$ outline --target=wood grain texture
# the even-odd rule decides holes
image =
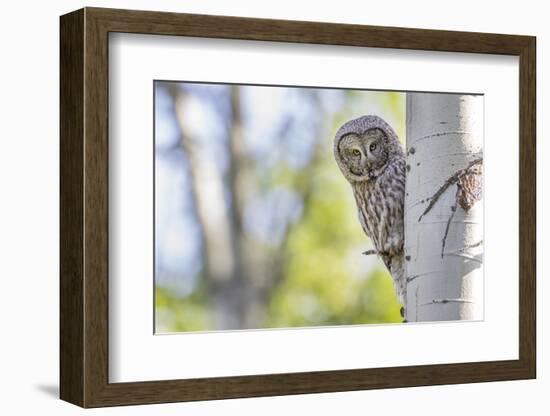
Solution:
[[[519,132],[520,140],[519,146],[520,166],[519,194],[520,198],[519,217],[519,278],[519,295],[520,317],[519,322],[520,358],[532,378],[536,378],[536,42],[535,38],[531,38],[531,42],[523,49],[520,55],[520,102],[519,106],[520,122]]]
[[[90,407],[326,392],[535,378],[535,264],[536,235],[535,152],[535,37],[441,31],[257,19],[108,9],[86,8],[61,17],[61,278],[60,302],[61,338],[61,398],[77,405]],[[108,383],[108,50],[108,32],[115,32],[305,43],[513,55],[520,56],[520,267],[519,274],[520,296],[520,356],[518,360],[351,370],[127,383]]]
[[[83,278],[84,233],[83,222],[83,198],[84,194],[83,181],[84,160],[83,156],[84,120],[83,108],[84,102],[84,81],[83,77],[84,59],[84,11],[78,11],[61,19],[60,26],[60,200],[60,398],[79,405],[84,405],[83,379],[85,372],[83,359],[84,337],[84,322],[83,307],[84,301]]]

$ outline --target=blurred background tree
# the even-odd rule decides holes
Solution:
[[[330,89],[186,83],[157,81],[155,87],[155,329],[157,333],[171,332],[401,322],[399,308],[390,276],[379,259],[360,254],[372,246],[359,226],[351,189],[339,172],[332,154],[332,141],[337,128],[347,120],[366,114],[378,114],[394,127],[404,142],[405,136],[405,93]]]

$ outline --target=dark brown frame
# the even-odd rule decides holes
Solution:
[[[61,71],[60,110],[61,153],[60,284],[60,395],[63,400],[85,407],[90,407],[327,392],[536,378],[536,156],[535,130],[536,126],[536,38],[528,36],[443,31],[230,17],[92,8],[85,8],[60,17],[60,58]],[[118,32],[304,43],[512,55],[519,56],[520,74],[520,139],[519,143],[520,165],[519,193],[520,197],[519,334],[519,356],[518,360],[280,374],[124,383],[109,383],[108,373],[108,37],[109,32]]]

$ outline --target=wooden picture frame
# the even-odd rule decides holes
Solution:
[[[60,132],[61,136],[60,295],[60,395],[62,399],[83,407],[92,407],[344,391],[536,378],[536,142],[535,37],[524,36],[337,24],[92,8],[86,8],[62,16],[60,21],[61,111]],[[321,44],[506,55],[518,56],[520,71],[519,112],[520,128],[519,157],[520,162],[519,253],[519,359],[515,360],[296,373],[121,383],[110,383],[108,377],[108,171],[108,36],[111,32]]]

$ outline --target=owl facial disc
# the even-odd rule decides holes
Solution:
[[[348,181],[358,182],[372,180],[379,176],[394,155],[402,156],[403,152],[395,131],[383,120],[379,116],[368,115],[349,121],[342,126],[335,135],[334,150],[336,160],[340,169]]]

